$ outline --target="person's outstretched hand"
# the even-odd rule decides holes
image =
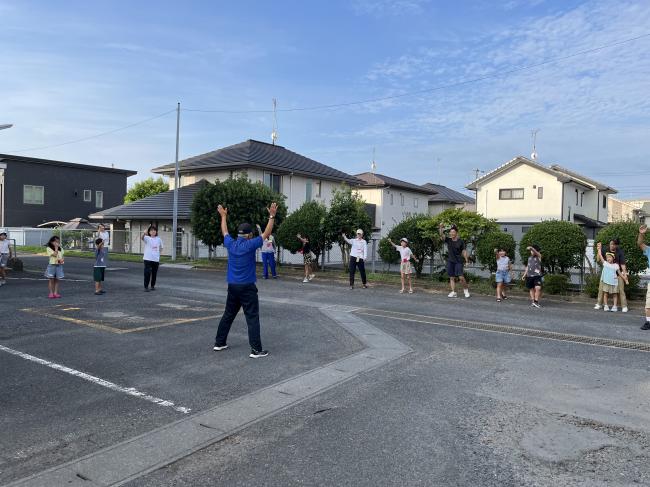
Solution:
[[[217,208],[217,210],[222,217],[227,217],[228,211],[228,209],[223,207],[220,203]]]
[[[275,217],[278,209],[277,203],[273,202],[268,209],[269,213],[269,214],[271,217]]]
[[[645,225],[641,225],[641,227],[639,229],[639,233],[644,234],[647,232],[647,225],[643,224]]]

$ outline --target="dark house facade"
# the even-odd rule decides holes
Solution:
[[[134,171],[35,158],[0,154],[0,227],[36,226],[49,221],[67,221],[77,217],[86,218],[92,213],[122,204],[127,190],[127,178],[137,173]]]

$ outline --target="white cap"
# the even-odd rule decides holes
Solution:
[[[356,234],[360,234],[363,235],[363,233],[364,233],[362,229],[357,229]]]
[[[405,241],[403,242],[409,243],[408,239],[404,237],[405,238],[401,238],[400,241]]]

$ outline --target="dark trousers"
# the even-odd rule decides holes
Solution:
[[[350,286],[354,285],[356,269],[358,267],[361,276],[362,282],[365,286],[366,280],[365,263],[363,259],[358,259],[354,257],[350,257]]]
[[[263,274],[264,278],[268,278],[268,271],[270,266],[272,276],[275,277],[276,275],[276,266],[274,253],[268,252],[262,252],[261,255],[262,255],[263,269]]]
[[[156,279],[159,265],[159,262],[154,261],[144,260],[144,287],[148,288],[150,283],[152,288],[154,288],[156,283]]]
[[[240,309],[243,308],[248,328],[249,343],[252,349],[258,351],[262,350],[260,331],[258,292],[256,285],[253,282],[249,284],[229,284],[225,310],[220,321],[215,341],[216,346],[224,346],[227,342],[227,338],[232,324]]]

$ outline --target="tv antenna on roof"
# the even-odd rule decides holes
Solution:
[[[374,174],[376,170],[377,166],[375,160],[375,147],[373,147],[373,156],[371,166],[371,172]]]
[[[531,154],[531,160],[536,161],[537,161],[538,157],[538,154],[536,150],[536,138],[539,131],[539,129],[535,129],[531,131],[531,135],[533,143],[533,150]]]
[[[274,145],[275,145],[278,138],[277,123],[277,102],[276,98],[272,98],[273,108],[273,130],[271,136],[273,146]]]

